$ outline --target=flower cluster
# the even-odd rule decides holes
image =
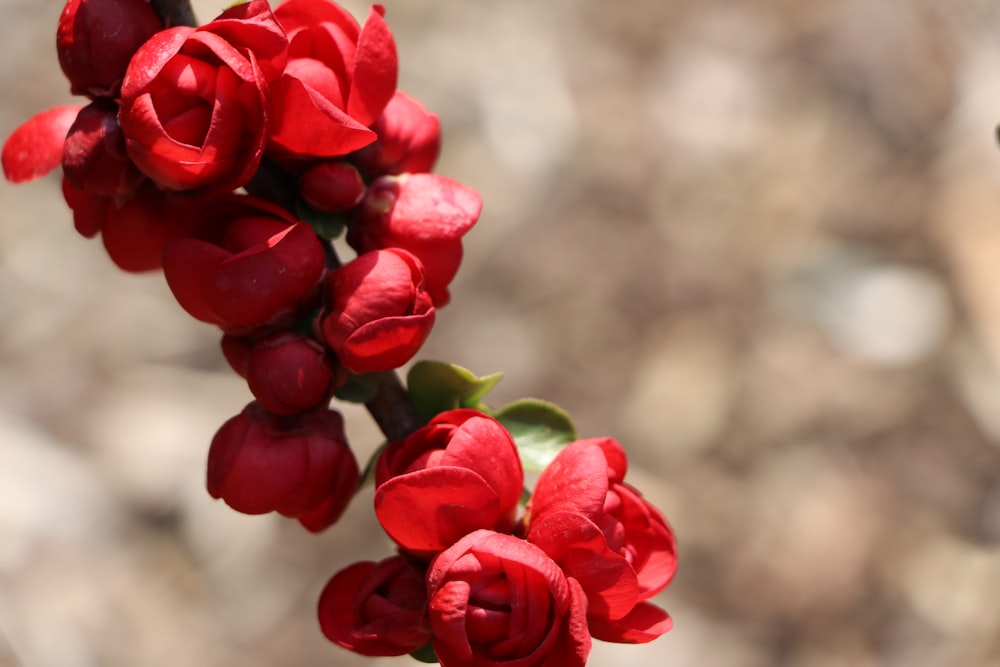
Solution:
[[[235,372],[245,378],[255,401],[218,431],[209,453],[208,490],[238,510],[251,513],[277,511],[319,531],[336,520],[357,488],[359,467],[346,443],[339,415],[328,408],[331,398],[355,377],[390,371],[409,361],[427,338],[462,258],[462,237],[478,219],[482,204],[475,190],[431,172],[440,148],[439,119],[397,87],[398,60],[393,37],[377,4],[361,25],[339,5],[325,0],[289,0],[273,9],[263,0],[235,5],[201,27],[165,27],[146,0],[69,0],[59,20],[56,51],[72,92],[90,99],[85,106],[62,106],[36,115],[12,133],[3,148],[3,169],[9,181],[28,181],[62,166],[63,191],[78,231],[88,238],[100,235],[111,259],[125,271],[162,270],[168,285],[185,312],[222,330],[222,351]],[[328,242],[344,229],[357,257],[342,265]]]
[[[440,413],[411,435],[388,445],[379,458],[375,469],[375,515],[400,552],[381,561],[355,563],[331,577],[318,603],[321,627],[326,636],[343,647],[368,656],[402,655],[430,646],[437,659],[446,667],[465,667],[511,664],[569,667],[586,664],[592,637],[609,642],[645,643],[671,629],[671,617],[647,600],[669,585],[677,566],[674,534],[662,515],[624,480],[627,464],[622,445],[610,438],[578,440],[565,447],[541,473],[522,517],[517,516],[525,478],[515,442],[501,423],[480,410],[454,409]]]
[[[676,545],[669,523],[625,479],[627,465],[623,448],[611,438],[580,440],[557,407],[530,401],[493,411],[479,400],[497,382],[445,364],[415,365],[403,390],[393,371],[410,362],[429,335],[462,260],[462,238],[478,220],[483,203],[475,190],[432,172],[440,149],[439,119],[397,87],[398,55],[381,6],[374,5],[361,25],[333,0],[288,0],[273,8],[264,0],[236,4],[203,26],[168,25],[146,0],[68,0],[57,27],[57,53],[72,92],[88,102],[42,111],[13,131],[1,151],[4,175],[13,182],[31,181],[61,166],[63,193],[78,231],[87,238],[100,236],[111,261],[127,272],[160,270],[179,305],[192,317],[219,329],[223,357],[245,381],[254,400],[220,427],[208,448],[207,487],[210,495],[247,514],[280,513],[316,533],[335,524],[360,486],[361,474],[333,398],[365,402],[389,439],[369,466],[377,520],[399,550],[380,562],[357,562],[334,575],[320,596],[319,617],[323,633],[334,643],[367,656],[412,654],[452,667],[511,664],[526,667],[584,666],[593,639],[631,643],[651,641],[671,628],[670,616],[648,601],[668,585],[676,569]],[[389,401],[408,417],[406,428],[387,428],[374,407]],[[331,242],[343,233],[355,256],[342,263]],[[541,473],[532,493],[525,490],[525,467]],[[540,439],[558,445],[543,456],[531,449]]]

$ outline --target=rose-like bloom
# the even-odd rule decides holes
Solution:
[[[134,192],[146,179],[127,156],[124,137],[117,119],[118,106],[110,100],[97,100],[81,110],[69,130],[64,143],[62,162],[64,179],[74,188],[102,195],[120,195]]]
[[[5,178],[12,183],[21,183],[37,179],[50,172],[62,163],[64,141],[81,108],[78,104],[55,107],[37,114],[17,127],[5,141],[2,151],[2,165]]]
[[[120,122],[130,157],[144,173],[164,187],[180,190],[207,187],[223,191],[244,185],[257,170],[266,142],[268,81],[280,74],[287,52],[287,41],[265,0],[255,0],[228,9],[217,19],[199,28],[177,27],[158,32],[138,50],[131,61],[122,85]]]
[[[295,332],[282,332],[255,341],[227,334],[222,340],[223,351],[231,366],[247,380],[250,389],[259,404],[268,411],[280,415],[288,415],[313,409],[328,404],[335,390],[346,382],[347,374],[327,352],[325,348],[314,340]]]
[[[426,425],[405,438],[389,445],[379,458],[376,469],[376,491],[374,501],[376,515],[389,537],[409,552],[422,557],[429,557],[447,548],[469,532],[482,528],[508,533],[514,526],[515,516],[523,485],[523,471],[514,441],[508,431],[494,418],[472,409],[457,409],[438,414]]]
[[[378,136],[377,140],[359,151],[353,158],[370,177],[408,173],[421,173],[431,171],[440,153],[441,143],[440,122],[436,115],[428,111],[416,100],[402,91],[397,91],[381,116],[371,128]]]
[[[398,65],[395,43],[383,17],[384,9],[379,4],[372,8],[362,28],[343,7],[326,0],[288,0],[276,8],[275,15],[289,39],[289,59],[281,78],[274,82],[270,103],[269,150],[283,156],[335,157],[347,154],[372,142],[376,136],[368,127],[377,120],[395,91]]]
[[[196,319],[217,325],[227,332],[240,334],[256,327],[296,316],[302,308],[308,308],[326,268],[322,244],[307,223],[298,221],[281,207],[255,197],[231,195],[220,197],[201,208],[191,235],[169,244],[164,250],[163,263],[165,277],[175,297],[183,308]]]
[[[610,438],[593,438],[572,443],[562,450],[540,475],[530,502],[526,519],[527,539],[538,545],[558,563],[568,575],[579,580],[589,599],[588,619],[593,637],[609,641],[637,643],[650,641],[670,629],[672,622],[666,612],[645,601],[666,587],[673,577],[677,565],[676,544],[672,529],[659,511],[623,480],[627,469],[627,462],[622,445]]]
[[[371,185],[356,219],[350,227],[347,240],[359,253],[381,248],[402,248],[416,256],[423,263],[427,290],[438,308],[450,302],[448,286],[458,270],[463,254],[461,238],[477,221],[482,208],[482,199],[475,190],[440,175],[423,173],[379,178]]]
[[[360,172],[350,163],[342,161],[324,161],[308,169],[299,179],[299,192],[305,202],[315,210],[327,213],[337,213],[349,210],[361,202],[366,192],[366,187]]]
[[[479,530],[463,538],[432,561],[427,574],[429,620],[434,637],[433,646],[442,667],[502,667],[508,665],[522,667],[583,667],[592,645],[585,617],[587,602],[578,582],[570,578],[539,548],[516,537],[487,530]]]
[[[318,603],[319,622],[324,635],[333,642],[356,653],[368,656],[394,656],[407,654],[426,645],[432,639],[426,617],[427,591],[425,580],[426,566],[411,559],[396,555],[377,562],[367,561],[355,563],[334,575],[324,588]]]
[[[59,61],[62,69],[71,84],[71,92],[75,94],[111,98],[117,97],[127,67],[132,56],[143,43],[165,27],[146,0],[68,0],[59,19],[56,42]]]
[[[333,349],[344,366],[353,373],[360,374],[386,371],[399,367],[414,356],[429,334],[435,320],[435,311],[430,297],[423,285],[422,265],[414,256],[404,250],[388,249],[363,254],[330,274],[327,283],[327,312],[320,321],[319,330],[326,343]]]
[[[346,508],[356,489],[359,476],[358,465],[347,443],[340,414],[329,409],[283,417],[270,414],[254,402],[223,425],[212,440],[208,456],[207,487],[212,497],[222,499],[235,510],[248,514],[278,513],[298,520],[309,530],[317,532],[333,524]]]

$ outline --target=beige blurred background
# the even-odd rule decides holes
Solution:
[[[982,667],[1000,664],[1000,163],[993,127],[1000,121],[1000,8],[987,0],[677,1],[386,0],[403,67],[401,85],[441,115],[446,135],[439,171],[480,189],[487,204],[447,307],[421,356],[460,363],[480,373],[506,371],[494,401],[534,395],[558,402],[575,416],[582,436],[613,435],[631,452],[630,480],[668,515],[680,537],[681,563],[676,582],[658,599],[677,621],[672,633],[645,647],[594,646],[594,667]],[[128,276],[113,269],[99,242],[78,237],[52,177],[0,193],[0,666],[31,667],[294,667],[415,664],[408,658],[372,661],[345,652],[323,640],[312,613],[319,590],[330,574],[351,561],[390,554],[363,493],[342,523],[316,538],[285,519],[241,516],[207,497],[203,484],[205,454],[213,431],[247,402],[249,393],[221,361],[215,331],[184,316],[158,276]],[[51,45],[61,2],[2,0],[0,135],[35,113],[69,98]],[[349,435],[363,458],[379,439],[364,410],[348,408]],[[198,2],[199,19],[212,19],[226,3]]]

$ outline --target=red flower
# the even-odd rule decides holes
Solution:
[[[333,642],[356,653],[368,656],[394,656],[407,654],[427,644],[432,639],[426,617],[427,593],[425,581],[425,566],[403,556],[392,556],[377,563],[370,561],[358,562],[340,571],[328,582],[321,595],[318,606],[320,626],[325,636]]]
[[[311,305],[309,301],[325,270],[323,245],[308,225],[298,221],[282,208],[263,200],[247,196],[232,195],[219,198],[200,210],[192,236],[169,243],[164,252],[164,271],[166,280],[181,306],[196,319],[215,324],[230,333],[244,333],[250,329],[298,315],[301,308]]]
[[[59,19],[56,44],[60,64],[64,73],[71,83],[71,90],[74,94],[111,98],[117,97],[127,67],[132,56],[143,43],[165,27],[146,0],[68,0]]]
[[[650,641],[670,629],[672,623],[667,613],[645,601],[668,585],[676,569],[676,543],[672,530],[662,515],[633,488],[623,482],[627,466],[624,450],[618,442],[610,438],[593,438],[572,443],[560,452],[540,476],[528,507],[527,539],[538,545],[560,565],[568,575],[579,580],[588,597],[588,619],[593,636],[601,640],[634,643]]]
[[[407,437],[388,446],[379,459],[376,469],[376,491],[374,501],[376,515],[389,537],[409,552],[422,557],[429,557],[449,547],[466,534],[481,528],[507,532],[512,530],[523,485],[522,466],[512,437],[498,421],[476,410],[456,409],[439,414],[426,425]]]
[[[335,3],[322,0],[289,0],[275,9],[275,16],[289,38],[289,60],[282,76],[274,83],[270,106],[269,150],[283,155],[325,157],[343,156],[372,142],[376,136],[368,127],[378,118],[395,91],[398,65],[394,40],[383,18],[384,8],[375,4],[361,29],[349,13]]]
[[[569,577],[539,548],[516,537],[487,530],[480,530],[466,536],[434,559],[427,574],[429,620],[434,635],[433,648],[443,667],[503,667],[583,667],[592,645],[585,618],[587,602],[578,583]]]
[[[340,414],[331,410],[321,410],[288,417],[273,416],[254,402],[223,425],[212,440],[208,458],[207,487],[211,497],[222,499],[235,510],[249,514],[261,514],[274,511],[298,520],[315,533],[333,524],[346,508],[356,489],[359,475],[357,462],[347,444]]]
[[[442,307],[451,300],[447,287],[458,271],[463,253],[461,238],[477,221],[482,208],[482,200],[476,191],[448,178],[433,174],[410,174],[400,176],[379,178],[370,187],[357,218],[350,227],[347,240],[359,253],[381,248],[402,248],[414,254],[424,265],[426,287],[436,307]]]
[[[131,61],[122,86],[120,121],[130,156],[143,172],[164,187],[181,190],[205,187],[227,190],[244,185],[256,171],[263,153],[267,135],[266,108],[268,81],[279,74],[285,63],[287,41],[265,0],[255,0],[229,9],[212,22],[198,28],[177,27],[159,32],[141,47]]]
[[[327,352],[324,347],[311,338],[292,332],[285,332],[271,335],[257,341],[230,335],[223,336],[222,345],[226,358],[237,372],[247,379],[249,388],[263,408],[277,415],[289,415],[327,405],[334,391],[348,379],[346,373]]]
[[[146,178],[126,155],[125,140],[117,119],[118,106],[111,100],[97,100],[81,110],[70,127],[63,146],[62,162],[64,178],[74,188],[102,195],[119,195],[134,192]]]
[[[378,136],[377,140],[359,151],[355,159],[370,176],[395,175],[406,173],[419,173],[431,171],[438,157],[441,146],[440,121],[436,115],[427,111],[418,101],[402,91],[397,91],[372,129]]]
[[[435,309],[423,285],[422,265],[408,251],[389,249],[363,254],[330,274],[327,284],[327,314],[321,319],[319,328],[323,338],[333,349],[346,368],[356,374],[380,372],[397,368],[413,357],[429,334],[435,320]]]
[[[62,163],[64,141],[81,108],[77,105],[67,105],[53,108],[35,115],[15,129],[7,139],[2,150],[2,165],[5,178],[12,183],[21,183],[37,179],[50,172]]]

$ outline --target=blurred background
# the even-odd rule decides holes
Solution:
[[[680,568],[674,584],[657,599],[676,619],[673,632],[643,647],[596,644],[590,665],[708,667],[983,667],[1000,664],[1000,162],[993,130],[1000,118],[1000,8],[988,0],[678,1],[385,0],[402,62],[401,85],[442,118],[446,146],[437,170],[479,189],[487,203],[481,222],[467,237],[465,262],[422,357],[459,363],[481,374],[505,371],[493,404],[528,395],[554,400],[574,415],[582,436],[617,436],[631,456],[630,481],[668,515],[680,538]],[[245,517],[210,499],[203,486],[205,456],[214,430],[249,400],[249,392],[223,364],[214,330],[185,316],[158,275],[129,276],[114,269],[99,243],[77,236],[53,175],[30,185],[0,185],[0,661],[2,667],[343,666],[417,664],[406,658],[369,661],[325,642],[314,618],[315,601],[328,576],[350,562],[390,554],[363,492],[341,523],[317,538],[280,517]],[[70,99],[54,53],[58,1],[2,0],[0,136],[35,113]],[[362,461],[380,442],[365,411],[346,407],[349,435]],[[226,3],[201,1],[195,7],[202,22],[220,13]],[[346,6],[363,18],[367,5],[352,0]]]

